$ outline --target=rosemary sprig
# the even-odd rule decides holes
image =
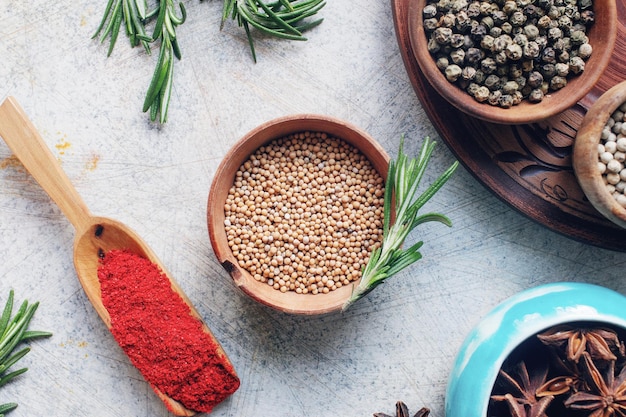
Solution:
[[[148,18],[146,0],[109,0],[105,9],[103,17],[96,31],[92,37],[92,40],[100,35],[100,42],[104,42],[107,37],[110,37],[109,48],[106,56],[110,56],[116,43],[122,23],[125,23],[126,33],[129,38],[131,46],[134,47],[141,43],[148,54],[150,54],[150,48],[149,43],[152,39],[145,33],[145,22]]]
[[[385,188],[384,202],[383,237],[381,246],[373,251],[367,264],[362,272],[362,279],[342,308],[344,311],[387,279],[423,257],[419,251],[424,241],[420,241],[406,249],[402,249],[402,245],[410,232],[421,224],[433,221],[438,221],[448,226],[452,225],[450,219],[440,213],[433,213],[417,214],[423,205],[435,195],[449,179],[459,165],[457,160],[448,169],[421,194],[417,194],[419,185],[436,144],[426,136],[417,159],[408,157],[403,151],[404,136],[401,138],[397,159],[390,162]]]
[[[225,21],[230,17],[237,22],[239,26],[244,28],[254,61],[257,61],[253,38],[251,33],[250,26],[269,36],[291,40],[305,41],[307,38],[303,36],[303,32],[322,23],[322,18],[307,22],[305,19],[316,14],[326,4],[325,0],[277,0],[267,3],[262,0],[224,0],[221,27],[223,28]]]
[[[143,108],[144,113],[150,109],[150,119],[155,122],[158,114],[160,123],[165,123],[167,120],[167,113],[172,89],[173,79],[174,57],[181,59],[181,53],[176,36],[176,27],[184,23],[186,19],[186,11],[182,1],[179,5],[181,13],[180,17],[176,15],[173,0],[160,0],[157,19],[152,38],[154,40],[161,39],[161,45],[157,64],[144,101]]]
[[[35,338],[48,337],[52,335],[51,333],[42,331],[31,331],[27,330],[30,322],[34,314],[38,307],[39,303],[29,304],[25,299],[13,316],[14,291],[11,290],[0,318],[0,387],[4,385],[28,370],[27,368],[10,371],[10,368],[30,351],[30,347],[25,347],[14,353],[15,348],[21,343]],[[12,410],[17,407],[17,403],[0,404],[0,415]]]
[[[132,47],[142,44],[147,54],[151,54],[150,44],[159,40],[161,42],[156,66],[143,103],[143,112],[150,110],[150,117],[153,122],[159,117],[159,123],[166,123],[173,81],[174,58],[181,59],[181,53],[176,36],[176,27],[184,23],[186,19],[186,12],[183,2],[179,3],[181,17],[177,16],[175,11],[174,0],[160,0],[158,5],[153,11],[148,11],[146,0],[109,0],[102,19],[93,37],[100,35],[101,43],[109,36],[110,40],[107,56],[110,56],[116,43],[122,24],[124,25]],[[156,21],[152,36],[147,35],[147,24],[156,17]]]

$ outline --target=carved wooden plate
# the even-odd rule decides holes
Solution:
[[[411,46],[408,31],[408,12],[410,0],[391,0],[397,39],[408,75],[425,111],[443,139],[456,156],[479,181],[501,199],[525,215],[554,231],[579,241],[613,250],[626,251],[626,235],[625,231],[604,218],[587,200],[574,175],[571,160],[574,138],[588,107],[605,91],[626,78],[626,10],[626,1],[617,0],[618,18],[618,32],[613,59],[593,90],[573,107],[556,116],[537,124],[509,125],[491,124],[466,115],[452,106],[433,89],[420,71]]]

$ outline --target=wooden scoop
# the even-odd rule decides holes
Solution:
[[[110,316],[103,304],[97,272],[99,264],[100,254],[116,249],[126,249],[146,258],[160,267],[165,274],[170,277],[163,265],[149,247],[130,229],[122,223],[108,218],[92,216],[88,209],[51,152],[16,100],[9,96],[0,106],[0,134],[13,153],[58,206],[74,227],[76,232],[74,243],[74,263],[78,278],[88,298],[107,327],[111,327]],[[166,395],[154,386],[152,388],[171,411],[178,416],[191,416],[197,414]],[[178,293],[189,306],[193,315],[202,321],[199,315],[179,286],[170,278],[172,289]],[[229,361],[207,326],[203,325],[204,331],[212,337],[224,361]]]

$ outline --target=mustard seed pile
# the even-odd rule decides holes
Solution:
[[[276,139],[256,151],[239,169],[225,204],[225,227],[229,245],[240,266],[246,270],[258,281],[265,283],[282,292],[293,291],[299,294],[314,294],[327,293],[357,280],[373,249],[380,246],[382,240],[384,180],[360,151],[342,140],[323,133],[307,131]]]
[[[625,166],[626,156],[626,103],[624,103],[610,116],[601,134],[600,143],[598,146],[598,156],[599,160],[598,165],[608,190],[622,207],[626,207],[626,170]]]

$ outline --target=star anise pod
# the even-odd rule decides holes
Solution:
[[[615,361],[610,361],[603,374],[599,371],[589,353],[583,351],[582,356],[582,365],[592,391],[580,391],[573,394],[564,402],[565,406],[575,410],[582,410],[589,411],[589,417],[626,417],[626,367],[622,367],[618,375],[615,375]]]
[[[556,396],[564,394],[576,392],[580,390],[589,390],[588,385],[582,375],[579,364],[562,358],[557,352],[553,351],[550,353],[551,359],[549,362],[549,374],[556,375],[540,387],[537,391],[536,396],[541,397],[547,395],[552,395]]]
[[[504,401],[507,405],[512,417],[546,417],[546,410],[554,398],[553,394],[546,390],[545,384],[548,373],[548,366],[544,364],[532,368],[534,373],[530,374],[526,365],[522,360],[517,366],[516,373],[517,379],[501,369],[499,372],[499,380],[512,388],[512,392],[508,392],[503,395],[492,395],[491,399],[495,401]],[[543,387],[542,395],[538,396],[537,393]]]
[[[401,400],[396,403],[396,417],[409,417],[409,413],[408,408]],[[430,412],[429,408],[423,407],[412,417],[428,417]],[[394,417],[384,413],[376,413],[372,416],[377,417]]]
[[[614,352],[619,353],[623,358],[624,354],[624,345],[620,342],[616,332],[610,329],[594,327],[595,328],[575,327],[567,325],[556,326],[536,336],[544,343],[549,346],[562,347],[565,343],[566,355],[567,359],[577,363],[584,351],[589,352],[592,358],[606,360],[616,360],[617,358]]]

